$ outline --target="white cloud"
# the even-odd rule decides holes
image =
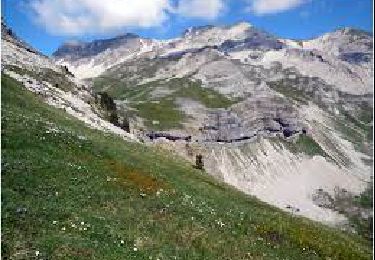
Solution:
[[[224,8],[223,0],[177,0],[143,0],[32,0],[30,6],[33,11],[38,23],[45,27],[48,32],[57,35],[67,35],[98,34],[118,31],[128,27],[134,27],[147,28],[161,26],[171,17],[171,14],[204,19],[213,19],[217,17]]]
[[[289,10],[297,7],[309,1],[310,0],[250,0],[250,10],[256,14],[259,15],[263,15],[268,14],[277,13]]]
[[[37,20],[41,24],[52,34],[76,35],[90,33],[101,33],[119,30],[125,27],[152,27],[162,25],[168,18],[168,11],[172,10],[168,0],[77,0],[35,0],[31,2],[31,6],[36,15]]]
[[[177,13],[183,16],[187,17],[191,17],[207,19],[213,19],[217,18],[224,9],[225,7],[223,0],[181,0],[178,5],[177,9]]]

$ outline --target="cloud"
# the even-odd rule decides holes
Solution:
[[[250,10],[256,14],[259,15],[263,15],[277,13],[289,10],[297,7],[309,1],[310,0],[250,0]]]
[[[171,9],[169,0],[98,0],[35,0],[31,2],[31,8],[35,13],[37,21],[46,28],[48,32],[58,35],[77,35],[89,33],[104,33],[119,30],[125,27],[152,27],[162,25],[168,18],[168,13]]]
[[[178,16],[191,17],[203,19],[213,19],[217,17],[224,8],[223,0],[120,0],[32,0],[30,6],[34,16],[38,23],[44,27],[50,33],[56,35],[73,35],[96,34],[120,31],[122,29],[129,27],[147,28],[160,26],[170,19],[172,14]]]
[[[183,16],[188,17],[208,19],[216,19],[225,8],[225,4],[224,4],[223,0],[181,0],[178,5],[177,10],[176,8],[177,13]]]

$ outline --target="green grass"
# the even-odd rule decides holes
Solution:
[[[171,89],[177,89],[177,91],[172,94],[175,97],[180,97],[189,98],[196,101],[200,102],[208,108],[226,108],[238,102],[238,100],[232,100],[215,90],[208,88],[202,87],[201,82],[197,82],[191,81],[185,78],[175,79],[170,80]]]
[[[358,233],[359,234],[366,239],[371,243],[373,243],[373,216],[371,216],[367,219],[362,217],[361,214],[352,214],[351,216],[347,216],[351,224],[354,225]],[[358,197],[354,197],[353,199],[353,203],[359,208],[368,209],[373,209],[373,182],[370,182],[364,192],[361,193]]]
[[[277,138],[269,139],[275,142],[281,143],[291,152],[295,154],[300,154],[298,153],[305,154],[310,156],[319,155],[325,157],[329,157],[326,153],[316,141],[311,137],[307,135],[300,135],[296,141],[295,142],[289,141],[287,141],[282,138]]]
[[[1,177],[2,209],[2,259],[210,259],[371,259],[371,248],[361,237],[336,230],[308,220],[290,215],[259,201],[213,179],[184,161],[164,151],[124,141],[118,137],[88,128],[62,111],[45,105],[37,96],[21,88],[18,82],[2,76],[2,173]],[[34,256],[37,250],[40,257]]]
[[[134,106],[137,110],[137,115],[145,119],[146,119],[146,126],[152,129],[157,130],[162,130],[180,127],[182,122],[184,118],[184,113],[177,109],[175,103],[170,99],[163,99],[157,103],[149,102],[139,103]],[[158,124],[152,124],[153,120],[158,121]]]
[[[359,197],[355,199],[355,203],[357,203],[360,207],[367,208],[373,208],[373,187],[372,183],[369,183],[368,187],[366,188],[364,192],[361,193]]]
[[[176,100],[178,98],[188,98],[200,102],[208,108],[226,108],[238,102],[238,99],[232,100],[218,92],[212,89],[202,87],[200,82],[195,82],[185,78],[176,78],[168,80],[159,80],[150,82],[140,85],[129,85],[129,83],[121,83],[112,79],[102,77],[94,81],[95,91],[106,91],[108,94],[116,99],[129,101],[129,106],[138,110],[134,113],[146,120],[145,123],[146,127],[155,130],[165,130],[173,128],[180,127],[185,118],[185,114],[179,110]],[[161,97],[152,97],[152,91],[160,87],[168,89],[172,92]],[[159,124],[152,124],[152,121],[159,121]],[[157,101],[161,103],[154,103],[150,101]]]
[[[195,82],[185,78],[174,78],[167,81],[165,80],[158,80],[139,85],[133,86],[126,83],[120,83],[115,80],[107,78],[99,78],[94,81],[95,91],[105,91],[117,99],[126,99],[130,101],[159,100],[151,97],[151,92],[158,87],[163,87],[171,90],[171,93],[163,97],[170,97],[174,98],[180,97],[189,98],[202,103],[209,108],[226,108],[238,102],[238,100],[232,100],[220,93],[212,89],[202,87],[200,82]]]
[[[364,143],[373,143],[373,134],[372,117],[373,113],[371,107],[365,107],[359,106],[355,112],[354,115],[346,111],[342,107],[340,110],[340,115],[333,118],[333,121],[335,129],[340,132],[342,137],[347,140],[353,143],[355,149],[363,153],[371,155],[373,153],[364,147]]]
[[[123,100],[127,99],[132,100],[133,95],[137,95],[142,90],[137,88],[136,83],[128,81],[123,82],[118,79],[111,78],[107,76],[100,76],[102,77],[95,78],[93,82],[93,88],[95,92],[100,92],[104,91],[106,92],[111,96],[117,99],[118,100]]]
[[[289,86],[288,83],[281,80],[282,81],[272,82],[268,82],[268,86],[274,90],[280,93],[287,98],[298,102],[302,104],[308,104],[308,101],[312,100],[312,97],[308,95],[303,91],[298,89],[299,88]]]
[[[184,78],[179,79],[172,79],[168,81],[157,81],[148,83],[143,85],[137,86],[137,92],[132,89],[132,90],[127,93],[127,97],[132,100],[142,101],[149,100],[145,102],[137,103],[133,106],[138,110],[137,115],[145,119],[146,119],[146,126],[155,130],[164,130],[181,127],[181,123],[185,120],[185,114],[181,111],[179,109],[176,103],[176,98],[188,98],[199,102],[209,108],[214,108],[227,107],[236,102],[234,102],[218,92],[211,89],[202,88],[199,82],[194,82]],[[160,98],[152,98],[150,92],[157,87],[165,87],[173,91],[172,93]],[[153,125],[152,123],[155,119],[159,124]],[[155,101],[160,103],[154,103]]]

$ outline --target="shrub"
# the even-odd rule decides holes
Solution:
[[[196,161],[195,168],[198,169],[203,170],[204,165],[203,160],[203,156],[201,154],[197,154],[199,155],[196,155]]]

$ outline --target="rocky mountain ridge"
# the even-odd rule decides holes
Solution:
[[[71,70],[80,78],[86,77],[83,71],[90,69],[97,72],[92,75],[97,76],[105,70],[127,60],[132,60],[144,57],[148,58],[172,55],[182,55],[186,53],[197,52],[201,49],[210,47],[216,49],[219,55],[228,55],[234,59],[239,59],[243,62],[254,62],[258,61],[262,64],[273,62],[282,62],[286,59],[285,65],[290,66],[306,67],[305,73],[309,72],[313,76],[324,77],[324,70],[337,71],[342,79],[353,81],[351,88],[355,85],[365,85],[369,87],[363,92],[373,92],[372,84],[369,80],[372,75],[371,67],[372,39],[371,35],[365,32],[351,28],[344,28],[311,40],[297,40],[280,39],[256,28],[247,23],[239,23],[232,26],[225,26],[221,27],[211,26],[194,27],[187,29],[180,38],[164,40],[143,39],[134,35],[128,38],[135,40],[127,40],[123,43],[123,37],[96,41],[78,46],[92,55],[86,55],[70,57],[69,52],[74,53],[77,46],[63,46],[54,53],[55,59],[62,63],[70,64]],[[365,82],[355,82],[356,78],[361,78]],[[335,84],[344,82],[330,81]],[[124,55],[124,47],[128,52]],[[324,69],[319,69],[320,65]],[[328,76],[325,80],[329,80]]]
[[[317,189],[324,189],[332,193],[337,186],[353,191],[362,189],[371,178],[370,165],[363,162],[372,159],[371,142],[373,95],[372,38],[368,34],[348,28],[329,33],[315,39],[304,41],[279,39],[244,22],[233,26],[216,27],[208,26],[188,29],[180,38],[154,43],[150,51],[135,54],[113,65],[91,79],[96,91],[105,91],[115,98],[120,110],[132,119],[132,128],[147,142],[152,137],[151,142],[173,150],[194,163],[194,154],[202,154],[205,161],[205,169],[216,177],[264,200],[285,209],[287,204],[300,209],[299,213],[317,220],[335,223],[342,221],[344,216],[315,205],[311,198]],[[288,185],[294,182],[302,189],[289,189]],[[324,172],[330,179],[317,175],[316,171]],[[278,164],[288,165],[289,170],[278,168]],[[286,171],[293,174],[285,175]]]

